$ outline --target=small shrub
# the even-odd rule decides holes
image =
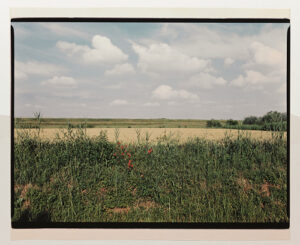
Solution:
[[[243,121],[243,124],[246,125],[251,125],[258,124],[259,119],[255,116],[248,116],[250,117],[246,117]]]
[[[263,123],[270,123],[277,122],[281,122],[283,118],[281,113],[280,113],[276,111],[271,111],[269,112],[263,116],[261,120],[262,120]]]
[[[206,127],[221,127],[221,125],[220,121],[212,119],[210,120],[208,120],[206,125],[208,126]]]
[[[273,122],[271,123],[266,123],[262,126],[262,130],[275,131],[286,131],[287,129],[287,123],[285,122]]]
[[[234,126],[238,125],[238,121],[236,120],[230,119],[226,121],[226,125]]]

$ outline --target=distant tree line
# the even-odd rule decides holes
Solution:
[[[275,111],[270,111],[261,117],[251,116],[245,117],[244,120],[240,121],[231,119],[227,120],[223,123],[219,120],[212,119],[207,121],[207,127],[212,128],[226,128],[239,129],[260,130],[283,131],[287,131],[287,113],[282,113]]]

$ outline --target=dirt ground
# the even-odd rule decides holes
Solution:
[[[239,133],[244,135],[248,135],[252,138],[257,139],[270,139],[272,136],[272,132],[252,130],[246,130],[242,131],[225,129],[218,129],[196,128],[138,128],[140,129],[132,128],[119,128],[119,135],[118,140],[125,143],[133,143],[138,141],[138,135],[140,135],[140,141],[142,142],[146,140],[147,134],[150,142],[154,142],[160,139],[169,139],[169,138],[177,140],[181,142],[185,142],[190,138],[197,137],[206,139],[211,140],[219,140],[223,138],[226,134],[231,135],[234,137],[237,137]],[[86,131],[87,135],[91,137],[99,135],[100,131],[106,131],[109,141],[116,141],[116,135],[117,131],[113,128],[87,128]],[[40,136],[45,139],[55,139],[57,133],[62,137],[63,133],[68,131],[65,129],[48,128],[46,129],[41,129]],[[34,134],[38,131],[35,129],[30,129],[26,131]],[[17,137],[17,132],[23,129],[15,129],[15,137]]]

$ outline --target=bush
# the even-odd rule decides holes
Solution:
[[[262,128],[262,130],[280,131],[286,131],[287,129],[287,123],[285,122],[272,122],[270,123],[265,123]]]
[[[262,117],[261,120],[264,124],[267,123],[279,122],[283,121],[283,117],[282,113],[276,112],[278,111],[271,111],[269,112]]]
[[[287,121],[287,113],[285,112],[286,113],[281,113],[282,122],[283,121]]]
[[[206,125],[208,126],[206,127],[221,127],[222,126],[220,122],[220,121],[212,119],[210,120],[208,120]]]
[[[243,121],[244,126],[245,125],[249,125],[258,124],[259,119],[255,116],[248,116],[250,117],[246,117]]]
[[[238,125],[238,121],[236,120],[230,119],[226,121],[226,125],[234,126]]]

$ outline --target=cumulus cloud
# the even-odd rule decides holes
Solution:
[[[18,80],[23,80],[27,79],[28,75],[24,72],[20,70],[16,69],[14,74],[14,78]]]
[[[194,57],[186,55],[173,48],[167,44],[163,43],[155,43],[148,46],[143,46],[132,42],[132,47],[135,52],[139,58],[137,66],[144,72],[151,72],[155,73],[164,72],[193,72],[208,69],[210,69],[210,60],[201,59]]]
[[[156,107],[161,105],[157,102],[146,102],[148,103],[144,103],[143,106],[148,107]]]
[[[107,76],[116,76],[123,75],[134,74],[135,72],[134,68],[131,64],[127,63],[123,63],[125,64],[118,64],[114,67],[111,69],[106,71],[105,74]]]
[[[276,27],[273,25],[262,25],[263,27],[254,32],[250,32],[244,31],[248,28],[246,23],[244,27],[239,24],[220,25],[218,24],[197,24],[173,23],[171,24],[162,26],[158,33],[158,37],[165,38],[169,34],[171,38],[169,38],[170,45],[183,53],[204,59],[209,59],[220,58],[225,59],[229,57],[234,60],[249,60],[253,48],[255,49],[260,47],[251,47],[253,43],[257,42],[276,50],[280,52],[285,52],[286,48],[286,38],[287,30],[286,25],[277,25]],[[175,33],[180,34],[174,37],[174,32]]]
[[[183,90],[176,90],[169,86],[165,85],[161,85],[155,89],[152,93],[153,98],[164,100],[175,99],[177,98],[189,100],[197,100],[198,98],[198,96],[196,94],[188,92],[189,91]]]
[[[57,35],[61,36],[65,36],[69,37],[72,36],[86,39],[87,38],[90,36],[86,33],[78,30],[73,27],[71,28],[66,26],[66,24],[58,23],[52,23],[46,22],[48,23],[39,23],[40,26],[48,31],[50,31]]]
[[[112,43],[110,39],[106,37],[98,35],[95,35],[92,39],[92,47],[85,45],[80,45],[73,43],[62,41],[58,41],[56,45],[60,50],[70,57],[75,58],[87,64],[109,63],[118,63],[126,61],[128,59],[128,55],[122,52],[122,50]]]
[[[287,87],[285,83],[283,83],[277,90],[278,93],[282,94],[286,94]]]
[[[126,100],[124,100],[118,99],[113,101],[109,104],[112,106],[122,106],[127,105],[130,103]]]
[[[46,80],[41,83],[44,86],[48,86],[56,88],[73,88],[77,87],[77,82],[74,78],[65,76],[54,76],[53,78]]]
[[[230,82],[231,87],[232,86],[239,87],[249,87],[255,89],[263,89],[264,85],[270,83],[277,83],[281,81],[282,81],[280,77],[275,74],[276,75],[271,74],[265,75],[257,71],[250,70],[246,70],[245,73],[245,75],[240,75],[235,79]]]
[[[229,66],[233,64],[234,63],[234,59],[227,57],[229,58],[225,58],[224,60],[224,64],[227,66]]]
[[[192,55],[196,57],[200,57],[206,59],[223,58],[231,57],[235,59],[243,59],[248,56],[248,46],[249,40],[242,36],[236,35],[238,34],[227,32],[225,36],[223,31],[222,31],[208,27],[207,25],[201,24],[191,24],[187,25],[184,23],[178,23],[162,27],[164,28],[163,36],[165,36],[168,31],[171,35],[174,32],[180,33],[179,37],[173,40],[172,41],[172,46],[176,47],[176,49],[188,55]]]
[[[189,79],[188,86],[193,87],[205,89],[212,89],[216,86],[223,86],[227,84],[227,81],[221,77],[216,77],[210,74],[202,72],[203,73],[199,73],[193,76]]]
[[[247,88],[261,90],[265,87],[265,84],[272,83],[286,83],[286,58],[283,52],[278,50],[259,42],[253,42],[250,46],[251,55],[248,61],[241,67],[245,74],[240,74],[236,79],[232,80],[230,84],[231,86]]]
[[[106,88],[110,89],[117,90],[122,88],[122,84],[120,83],[118,84],[112,84],[105,87]]]
[[[169,101],[166,103],[170,106],[177,106],[181,104],[175,101]]]
[[[15,79],[27,79],[29,75],[47,76],[63,72],[65,69],[59,66],[47,63],[43,63],[35,61],[30,61],[24,62],[16,61],[15,64]]]
[[[252,42],[250,48],[251,54],[251,58],[249,62],[245,65],[245,67],[258,66],[266,66],[272,69],[279,69],[284,70],[286,66],[286,58],[284,53],[279,51],[279,50],[272,48],[262,43],[258,42]]]

